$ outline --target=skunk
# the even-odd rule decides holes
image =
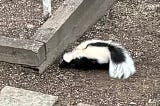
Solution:
[[[107,69],[108,66],[109,72],[109,76],[113,78],[124,79],[128,78],[136,72],[133,60],[130,56],[127,50],[119,44],[111,41],[112,40],[106,41],[102,40],[98,40],[92,39],[93,40],[88,40],[83,42],[80,44],[72,51],[64,54],[63,57],[62,61],[59,66],[60,68],[71,67],[81,69],[86,69],[91,68],[89,69],[103,67]]]

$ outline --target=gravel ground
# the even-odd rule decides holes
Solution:
[[[47,17],[43,17],[42,12],[43,14],[42,4],[42,0],[0,0],[0,36],[5,36],[13,38],[28,39],[34,34],[37,29],[38,28],[45,22]],[[61,4],[64,0],[52,0],[52,12],[54,12]]]
[[[128,79],[124,80],[120,80],[109,78],[107,70],[90,70],[86,71],[73,69],[58,69],[58,61],[51,66],[42,74],[33,73],[31,69],[24,68],[19,65],[11,64],[3,62],[0,63],[0,90],[6,85],[13,86],[40,92],[59,96],[59,103],[63,106],[74,106],[78,103],[82,102],[83,103],[92,104],[96,106],[160,106],[160,46],[160,4],[159,0],[120,0],[110,9],[109,13],[107,13],[94,25],[76,42],[70,45],[67,50],[69,50],[78,44],[82,41],[88,39],[97,38],[106,40],[111,39],[121,43],[129,50],[135,61],[137,73]]]

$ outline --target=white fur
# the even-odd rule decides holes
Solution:
[[[126,79],[132,75],[136,72],[134,65],[134,63],[132,59],[126,51],[125,54],[124,54],[126,58],[127,59],[123,62],[119,64],[112,63],[114,62],[110,59],[109,68],[109,73],[110,77],[115,78],[120,78],[118,79],[122,78],[123,75],[123,79]]]
[[[86,57],[90,59],[94,59],[98,60],[98,63],[103,64],[104,63],[108,63],[109,62],[110,54],[108,48],[104,47],[100,47],[90,46],[89,47],[88,46],[86,50],[85,48],[83,51],[82,57]]]
[[[63,56],[63,60],[64,60],[69,63],[70,61],[71,63],[72,58],[73,60],[72,53],[70,51],[69,53],[65,53]]]
[[[51,16],[51,0],[43,0],[43,14],[44,16],[48,15]]]
[[[86,48],[87,45],[91,43],[94,43],[99,42],[106,43],[110,44],[112,41],[111,40],[105,41],[104,40],[92,39],[93,40],[88,40],[83,42],[76,47],[75,49],[81,49],[81,50]]]
[[[110,41],[96,40],[89,40],[84,42],[83,42],[75,48],[72,52],[66,53],[64,54],[63,58],[66,62],[70,63],[69,62],[74,59],[77,58],[85,57],[89,59],[95,59],[101,64],[110,62],[109,63],[109,73],[110,77],[114,78],[118,78],[120,79],[123,75],[123,79],[125,79],[132,75],[136,72],[134,65],[134,63],[128,52],[127,52],[125,48],[123,48],[120,44],[113,42],[109,40]],[[97,42],[108,43],[108,44],[118,47],[122,49],[126,59],[124,62],[117,64],[114,63],[111,59],[110,51],[109,51],[108,47],[102,47],[88,46],[87,48],[87,45],[91,43],[95,43]]]
[[[90,46],[88,47],[86,48],[88,49],[81,49],[83,50],[79,49],[73,50],[72,52],[66,53],[64,54],[63,59],[67,62],[69,63],[70,61],[76,58],[78,58],[85,57],[90,59],[94,59],[98,60],[98,62],[102,64],[103,63],[108,63],[109,61],[110,54],[107,48],[105,47],[103,47],[99,48],[101,47]]]

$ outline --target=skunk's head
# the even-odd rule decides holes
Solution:
[[[60,67],[63,68],[69,68],[88,69],[101,68],[103,69],[105,67],[107,71],[109,65],[109,75],[114,78],[121,78],[125,79],[134,74],[136,70],[135,69],[133,61],[128,52],[120,45],[111,41],[95,40],[90,40],[83,42],[79,45],[72,51],[64,54],[63,57],[61,64],[60,62]]]

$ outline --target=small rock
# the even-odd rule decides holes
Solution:
[[[149,99],[148,103],[156,103],[155,99],[151,100],[153,99]]]
[[[27,28],[30,28],[31,29],[35,27],[33,24],[27,24]]]
[[[138,105],[134,102],[130,102],[130,105]]]

